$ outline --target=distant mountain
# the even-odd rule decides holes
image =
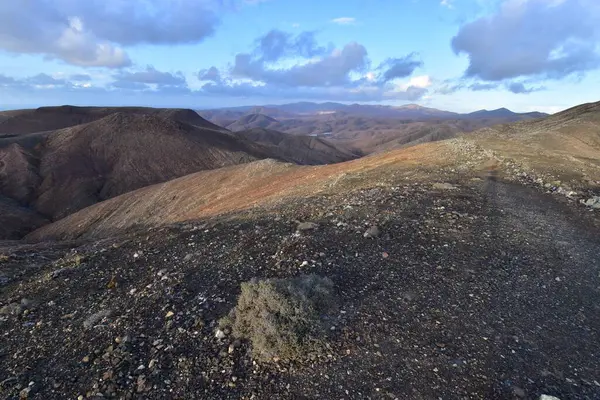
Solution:
[[[548,115],[541,113],[516,113],[504,108],[496,110],[482,110],[467,114],[463,114],[436,109],[413,104],[398,106],[355,104],[346,104],[330,102],[323,103],[299,102],[280,105],[251,106],[198,111],[203,117],[221,126],[228,126],[223,121],[230,123],[248,114],[263,114],[281,121],[285,119],[302,118],[333,114],[377,118],[388,118],[418,121],[433,120],[468,119],[504,119],[499,122],[511,122],[524,119],[540,118]]]
[[[33,133],[61,129],[95,121],[117,112],[121,112],[129,114],[150,115],[157,115],[204,128],[223,130],[220,126],[214,124],[201,117],[198,113],[189,109],[167,109],[143,107],[93,107],[60,106],[56,107],[42,107],[34,109],[5,112],[0,120],[0,135]]]
[[[277,127],[278,121],[271,117],[264,114],[256,113],[254,114],[248,114],[240,118],[236,121],[226,126],[227,129],[235,132],[255,128],[262,128]]]
[[[520,113],[516,113],[506,108],[501,108],[493,110],[480,110],[470,113],[461,115],[462,118],[473,119],[502,119],[507,122],[511,122],[521,120],[533,119],[542,118],[548,116],[548,114],[537,112]]]
[[[374,187],[380,182],[403,182],[406,176],[417,176],[419,180],[429,177],[436,181],[440,179],[440,172],[447,168],[460,172],[464,177],[477,176],[488,170],[488,162],[497,161],[496,154],[514,163],[500,165],[506,174],[514,174],[515,165],[529,173],[539,173],[545,177],[555,177],[566,183],[587,181],[594,185],[600,170],[600,102],[580,106],[542,119],[488,127],[464,136],[459,140],[438,141],[377,154],[340,164],[307,168],[265,160],[209,171],[203,171],[167,182],[133,191],[85,209],[62,220],[43,227],[29,236],[31,240],[70,239],[80,237],[102,237],[138,225],[156,226],[238,211],[293,199],[304,202],[319,193],[343,194],[345,190],[352,191],[359,187]],[[453,137],[456,128],[420,122],[420,127],[411,122],[404,136],[396,139],[401,143],[384,142],[381,151],[411,142],[428,142],[438,138]],[[282,133],[266,130],[254,130],[245,134],[247,139],[278,146],[285,138]],[[485,150],[493,151],[494,157],[485,156]],[[459,120],[460,124],[472,124],[471,120]],[[371,197],[369,201],[377,201],[378,197]]]
[[[349,150],[338,144],[335,144],[325,139],[317,137],[302,135],[292,135],[268,129],[255,128],[246,131],[238,132],[237,135],[243,138],[263,145],[269,148],[270,152],[282,159],[290,160],[297,164],[304,165],[315,165],[336,163],[351,160],[359,157],[359,154],[355,154]]]

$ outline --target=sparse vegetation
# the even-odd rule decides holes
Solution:
[[[306,358],[318,350],[322,345],[326,330],[325,323],[326,317],[335,307],[335,300],[333,292],[333,283],[330,279],[311,274],[288,279],[252,280],[241,284],[241,292],[236,307],[224,318],[220,320],[221,327],[231,327],[233,335],[238,338],[249,340],[252,346],[253,356],[261,361],[268,361],[277,358],[290,361]]]

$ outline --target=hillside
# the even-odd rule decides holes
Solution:
[[[595,380],[600,366],[600,337],[598,332],[600,207],[581,204],[600,195],[600,103],[579,106],[544,119],[485,128],[462,136],[379,153],[333,165],[301,166],[268,159],[197,172],[110,198],[41,228],[22,241],[0,242],[0,325],[4,332],[0,397],[61,398],[68,396],[127,398],[357,398],[428,399],[432,398],[501,399],[527,398],[596,399],[600,392]],[[247,312],[260,329],[257,335],[287,339],[277,327],[291,315],[300,321],[299,332],[316,317],[323,323],[315,350],[312,342],[297,342],[297,357],[290,359],[280,352],[260,353],[256,337],[241,336],[222,321],[231,321],[234,306],[237,315]],[[333,295],[332,306],[326,315],[291,306],[267,285],[267,279],[280,278],[289,290],[297,278],[316,275],[330,286],[307,287],[293,298]],[[290,139],[281,133],[258,129],[245,133],[268,148]],[[12,155],[27,158],[26,151]]]
[[[359,155],[352,152],[339,144],[331,142],[325,139],[311,136],[301,135],[292,135],[283,133],[273,130],[256,128],[236,133],[241,137],[247,140],[261,144],[267,147],[272,154],[276,155],[281,159],[290,161],[300,165],[313,165],[339,163],[357,158]]]
[[[542,185],[559,180],[566,190],[580,190],[583,197],[589,187],[597,191],[600,181],[600,150],[598,122],[600,118],[600,103],[578,107],[539,121],[529,121],[480,130],[459,138],[425,144],[375,155],[344,163],[317,167],[300,167],[271,162],[263,162],[195,174],[127,194],[87,209],[39,230],[31,235],[31,239],[53,238],[98,237],[136,226],[155,226],[241,210],[296,198],[338,192],[348,186],[354,188],[384,185],[399,179],[431,179],[432,172],[439,179],[448,174],[458,179],[468,179],[485,174],[491,165],[496,165],[499,175],[508,179]]]
[[[216,168],[271,157],[264,147],[254,144],[222,131],[198,127],[172,119],[186,117],[186,113],[129,113],[119,112],[89,123],[42,134],[20,135],[4,139],[6,145],[0,148],[0,194],[13,199],[52,220],[60,219],[82,208],[144,186],[165,181],[197,171]]]
[[[412,104],[397,107],[362,105],[358,104],[348,105],[333,103],[294,103],[286,105],[249,108],[245,107],[215,110],[200,111],[201,115],[213,122],[233,131],[238,131],[256,128],[271,129],[295,135],[307,135],[323,137],[341,146],[350,147],[363,154],[369,154],[453,137],[460,133],[473,131],[484,127],[524,120],[530,120],[547,116],[542,113],[516,113],[504,108],[490,111],[482,110],[467,114],[459,114]]]
[[[505,122],[513,122],[521,120],[537,119],[542,118],[548,116],[548,114],[538,112],[520,113],[516,113],[506,108],[501,108],[493,110],[480,110],[470,113],[461,115],[462,118],[473,119],[501,119]]]
[[[7,135],[0,137],[0,194],[12,199],[51,220],[58,220],[87,206],[148,185],[169,180],[198,171],[217,168],[267,158],[302,164],[329,164],[353,159],[357,156],[343,147],[334,145],[321,139],[301,136],[295,137],[280,133],[260,134],[256,131],[232,133],[221,128],[216,128],[193,111],[176,109],[125,109],[89,123],[52,131]],[[89,108],[86,115],[104,113],[105,109]],[[46,111],[54,117],[57,113]]]
[[[346,114],[359,117],[421,121],[432,120],[477,119],[501,119],[505,122],[510,122],[548,116],[541,112],[517,113],[504,108],[493,110],[481,110],[469,113],[458,113],[412,104],[397,106],[358,104],[346,104],[329,102],[323,103],[300,102],[279,105],[251,106],[204,110],[197,111],[205,118],[214,122],[220,120],[236,120],[246,115],[260,113],[279,120],[284,119],[311,117],[330,114]]]
[[[235,132],[255,128],[270,128],[275,129],[278,125],[278,121],[264,114],[255,113],[257,114],[249,114],[242,117],[233,123],[226,126],[227,129]]]
[[[11,135],[32,133],[50,131],[70,127],[95,121],[117,112],[121,112],[129,114],[145,114],[156,115],[167,118],[172,118],[176,120],[209,129],[221,129],[220,127],[207,121],[199,116],[196,112],[186,109],[162,109],[142,107],[91,107],[60,106],[56,107],[41,107],[36,109],[7,112],[7,116],[0,118],[0,135]]]
[[[600,338],[598,328],[600,225],[593,226],[594,213],[532,188],[491,179],[457,181],[449,170],[433,170],[414,181],[393,173],[399,164],[412,162],[398,154],[386,159],[377,157],[381,171],[364,179],[379,177],[372,188],[363,188],[362,170],[353,161],[347,178],[340,177],[334,193],[304,197],[274,205],[267,214],[252,212],[146,230],[141,222],[138,233],[95,241],[31,244],[18,243],[0,244],[2,283],[0,300],[4,358],[0,374],[0,398],[17,398],[24,390],[29,397],[46,399],[80,396],[107,398],[299,399],[303,398],[404,399],[464,398],[469,399],[548,399],[547,394],[560,399],[597,399],[600,389],[595,383],[600,364]],[[322,351],[290,361],[275,354],[270,360],[259,359],[253,342],[220,328],[219,321],[230,313],[246,283],[269,278],[289,279],[311,273],[331,279],[338,308],[328,316]],[[269,181],[276,187],[293,177],[283,164],[261,161],[249,164],[236,195],[226,198],[223,210],[230,209],[232,199],[260,199],[260,190],[245,182],[250,178],[268,196]],[[166,193],[144,191],[134,199],[149,205],[163,197],[168,210],[163,215],[196,216],[193,197],[172,206]],[[310,176],[327,167],[292,167],[305,171],[288,185],[310,185]],[[258,321],[273,316],[280,298],[271,298]],[[174,188],[185,194],[192,177],[184,177]],[[222,174],[209,184],[214,189],[220,179],[232,183],[232,174]],[[220,207],[219,193],[208,198],[214,207]],[[409,168],[418,168],[422,151]],[[133,216],[123,224],[136,223]],[[230,172],[243,166],[224,168]],[[264,172],[262,182],[255,177]]]
[[[40,214],[26,207],[21,206],[18,202],[10,198],[0,195],[0,242],[4,240],[16,240],[20,239],[33,230],[50,222]]]

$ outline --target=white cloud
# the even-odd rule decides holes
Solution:
[[[338,17],[340,18],[335,18],[331,20],[331,22],[340,25],[350,25],[355,23],[356,21],[356,19],[352,17]]]
[[[452,5],[453,0],[441,0],[440,5],[441,5],[448,8],[453,8],[453,3]]]
[[[407,81],[398,84],[397,87],[399,90],[404,91],[411,87],[415,88],[426,89],[432,85],[432,81],[429,75],[422,75],[420,76],[416,76],[411,78]]]

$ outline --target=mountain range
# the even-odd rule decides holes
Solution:
[[[554,115],[509,122],[513,115],[499,109],[488,119],[401,119],[334,112],[297,116],[263,107],[238,117],[234,126],[220,125],[186,109],[58,107],[0,113],[0,323],[2,329],[0,397],[9,399],[100,398],[358,398],[484,398],[497,399],[598,398],[597,372],[600,368],[600,338],[598,334],[600,219],[600,102],[577,106]],[[296,340],[296,332],[305,333],[308,320],[314,340]],[[232,330],[245,312],[244,323],[256,331]],[[278,338],[284,338],[295,351],[280,350]],[[322,301],[332,305],[325,315],[315,310]]]

